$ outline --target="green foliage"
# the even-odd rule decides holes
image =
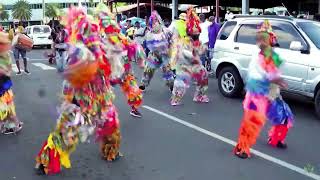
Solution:
[[[25,0],[21,0],[17,1],[13,6],[12,13],[13,18],[18,19],[21,21],[24,20],[30,20],[32,15],[32,13],[29,3]]]
[[[8,11],[0,11],[0,20],[1,20],[5,21],[9,19],[9,15]]]
[[[314,173],[315,169],[315,167],[310,164],[307,164],[304,168],[304,170],[308,172],[309,173]]]
[[[59,4],[49,3],[50,4],[46,4],[45,12],[45,16],[53,19],[57,18],[59,15]]]

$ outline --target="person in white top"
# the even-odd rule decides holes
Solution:
[[[203,66],[206,67],[206,63],[208,58],[208,46],[209,40],[208,29],[212,22],[208,21],[203,13],[199,15],[201,23],[200,24],[201,32],[199,36],[199,40],[201,44],[201,49],[200,58]]]
[[[204,14],[200,14],[200,19],[201,23],[200,24],[201,32],[199,38],[199,39],[201,43],[201,44],[205,44],[209,42],[208,29],[208,27],[213,23],[208,21],[210,20],[207,20]]]
[[[137,21],[135,24],[134,39],[138,44],[143,45],[143,40],[144,42],[145,36],[146,28],[141,27],[140,22]]]
[[[225,20],[228,21],[233,18],[233,13],[228,9],[225,15]]]

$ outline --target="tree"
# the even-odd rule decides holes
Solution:
[[[1,20],[5,21],[9,19],[9,15],[8,11],[1,11],[0,14],[0,20]]]
[[[55,20],[55,18],[59,17],[59,11],[58,13],[59,6],[58,4],[50,3],[51,4],[46,4],[45,12],[45,16],[46,16],[52,19],[53,20]]]
[[[25,0],[20,0],[16,2],[13,6],[12,10],[12,14],[13,18],[17,19],[21,21],[27,21],[31,19],[32,14],[31,9],[29,3]]]
[[[45,12],[45,16],[51,18],[52,27],[54,26],[54,22],[55,18],[58,18],[59,16],[59,6],[58,4],[50,3],[51,4],[46,4]]]

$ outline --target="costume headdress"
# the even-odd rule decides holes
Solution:
[[[93,17],[90,16],[85,13],[84,9],[77,7],[71,7],[64,18],[65,28],[70,33],[66,41],[69,47],[69,60],[67,68],[65,70],[65,78],[75,87],[81,87],[85,85],[91,81],[94,77],[97,71],[99,62],[102,58],[102,51],[100,47],[99,26],[98,22],[94,21]]]
[[[258,31],[260,33],[267,33],[265,34],[269,36],[265,38],[269,38],[270,44],[271,46],[275,46],[277,43],[277,38],[274,32],[273,31],[272,27],[269,21],[267,20],[266,20],[257,28],[259,28]]]
[[[160,16],[157,11],[153,11],[151,14],[151,15],[149,19],[149,27],[152,32],[160,32],[164,26],[164,24],[161,17]]]
[[[120,28],[117,23],[114,15],[107,6],[103,3],[99,3],[95,11],[95,16],[98,17],[99,21],[99,23],[104,33],[108,34],[109,33],[118,33],[120,32]]]
[[[193,8],[189,8],[187,11],[187,33],[190,35],[199,35],[201,32],[200,23],[200,19]]]

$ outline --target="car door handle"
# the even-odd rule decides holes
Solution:
[[[312,71],[316,70],[314,69],[316,68],[311,68]]]
[[[234,47],[235,50],[239,50],[239,47]]]

